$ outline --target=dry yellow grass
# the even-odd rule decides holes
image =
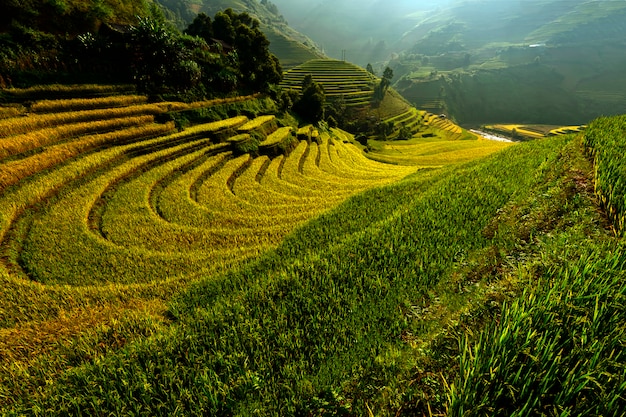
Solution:
[[[47,100],[41,100],[34,103],[30,106],[30,111],[38,113],[75,111],[99,109],[103,108],[120,107],[146,103],[148,97],[140,95],[122,95],[118,96],[113,96],[96,98],[82,99],[69,99]]]
[[[249,121],[242,126],[237,129],[241,132],[249,132],[255,129],[260,127],[266,123],[273,121],[276,117],[273,115],[267,115],[263,116],[259,116]]]
[[[87,150],[104,143],[138,137],[162,135],[172,131],[175,128],[173,122],[166,124],[152,124],[145,126],[133,127],[103,134],[92,135],[85,137],[78,141],[55,145],[47,148],[42,152],[23,159],[7,162],[1,165],[0,178],[0,190],[12,185],[29,176],[37,172],[54,166]]]
[[[284,127],[278,129],[267,137],[264,141],[259,144],[260,147],[271,147],[277,145],[290,135],[293,129],[292,127],[288,126]]]
[[[496,124],[492,125],[486,126],[486,128],[492,130],[501,132],[508,135],[519,135],[531,138],[540,138],[545,137],[545,135],[534,130],[530,130],[523,125],[515,124]]]
[[[0,106],[0,119],[4,119],[9,118],[20,116],[25,110],[23,107],[19,106],[10,106],[4,107]]]
[[[144,104],[119,108],[90,110],[36,115],[25,117],[12,118],[0,120],[0,138],[27,133],[37,129],[47,128],[59,126],[64,124],[96,121],[114,118],[127,117],[132,117],[144,115],[153,115],[163,113],[169,110],[166,104]]]
[[[142,116],[118,118],[89,122],[73,123],[50,128],[46,128],[19,135],[13,136],[9,139],[0,140],[0,159],[61,141],[77,137],[85,134],[117,130],[129,127],[145,125],[154,121],[154,117],[150,115]]]

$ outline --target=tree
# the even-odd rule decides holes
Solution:
[[[182,37],[172,29],[155,20],[147,18],[139,18],[138,24],[132,28],[132,40],[135,47],[135,56],[133,64],[134,78],[140,91],[156,93],[169,89],[177,90],[190,88],[200,80],[200,68],[191,58],[190,50],[184,44]]]
[[[411,138],[413,134],[411,130],[408,126],[403,126],[400,130],[398,134],[397,139],[402,140],[407,140]]]
[[[381,77],[385,80],[387,80],[388,84],[389,84],[394,75],[393,71],[391,68],[387,66],[384,71],[383,73],[383,77]]]
[[[215,15],[212,27],[213,27],[213,32],[215,37],[223,41],[228,44],[232,45],[234,43],[236,34],[231,17],[232,13],[232,9],[228,9],[224,12],[219,12]]]
[[[260,22],[246,13],[237,14],[231,8],[216,14],[212,22],[208,16],[199,14],[184,32],[202,38],[209,44],[215,44],[215,38],[234,49],[230,50],[224,49],[220,52],[228,57],[220,59],[230,68],[225,72],[220,69],[209,68],[212,72],[218,74],[211,79],[218,81],[220,91],[232,82],[232,75],[235,75],[237,87],[256,91],[268,92],[271,84],[278,84],[282,79],[282,69],[278,60],[269,50],[269,42],[260,29]]]
[[[314,82],[313,78],[311,74],[306,74],[303,79],[302,83],[301,84],[301,91],[303,92],[309,88],[313,83]]]
[[[371,64],[369,62],[366,67],[366,69],[370,74],[375,75],[375,72]]]
[[[192,36],[196,36],[202,38],[208,43],[210,43],[212,38],[214,38],[213,25],[210,17],[203,13],[199,13],[190,25],[184,31],[184,33]]]
[[[325,93],[322,85],[312,80],[311,76],[311,81],[307,83],[306,89],[304,89],[300,98],[294,105],[294,110],[303,118],[312,123],[316,123],[324,118],[324,108],[326,100]]]
[[[381,80],[375,90],[374,95],[374,99],[379,102],[382,101],[388,89],[391,84],[391,80],[393,77],[393,70],[387,66],[383,72],[383,76]]]

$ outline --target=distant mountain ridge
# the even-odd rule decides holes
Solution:
[[[445,113],[461,123],[474,124],[497,122],[583,124],[598,116],[626,113],[626,2],[605,0],[535,0],[513,1],[491,0],[448,0],[416,2],[403,1],[391,2],[343,0],[307,2],[303,0],[275,0],[295,27],[318,42],[330,57],[343,58],[362,66],[371,63],[377,72],[389,65],[394,71],[395,88],[417,107],[436,113]]]

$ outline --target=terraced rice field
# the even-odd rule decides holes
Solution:
[[[508,124],[498,124],[494,125],[489,125],[484,128],[507,135],[520,136],[529,139],[535,139],[550,136],[555,136],[581,132],[585,130],[586,126],[585,125],[575,126],[564,126],[542,125],[530,125]]]
[[[295,133],[290,127],[277,129],[272,115],[251,119],[241,116],[199,125],[177,132],[172,123],[156,123],[154,116],[173,108],[200,107],[201,103],[142,103],[78,111],[85,103],[70,100],[45,104],[53,113],[20,111],[0,120],[0,341],[1,364],[19,374],[37,360],[38,355],[85,336],[130,316],[163,322],[164,301],[200,276],[211,276],[278,244],[292,229],[361,191],[397,181],[414,172],[417,168],[387,165],[368,159],[339,132],[316,133],[314,140],[300,140],[289,155],[261,152]],[[238,154],[227,137],[244,137],[260,129],[267,138],[259,155]],[[0,388],[0,398],[11,397]]]
[[[364,107],[370,104],[377,81],[376,77],[359,67],[344,61],[321,59],[309,61],[290,70],[285,73],[281,86],[285,88],[300,90],[303,81],[306,75],[310,74],[313,80],[323,85],[328,100],[332,100],[341,98],[347,107]]]
[[[439,138],[415,138],[407,141],[397,142],[386,142],[379,148],[368,153],[368,157],[374,160],[391,164],[417,166],[424,169],[435,169],[454,164],[468,162],[502,150],[512,144],[508,143],[488,140],[443,140]]]
[[[469,139],[476,139],[476,136],[457,125],[442,115],[437,115],[412,107],[402,113],[385,119],[383,123],[393,123],[395,133],[388,138],[391,139],[396,139],[401,128],[408,128],[414,136],[418,135],[437,136],[445,136],[446,140]]]

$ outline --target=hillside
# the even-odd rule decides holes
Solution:
[[[624,2],[605,0],[575,0],[571,1],[531,0],[520,2],[491,0],[481,1],[396,2],[392,3],[342,1],[307,7],[296,2],[291,8],[279,1],[294,26],[321,44],[332,44],[336,47],[328,55],[338,58],[345,54],[349,60],[363,66],[370,62],[379,73],[387,64],[395,71],[394,88],[416,107],[436,114],[445,113],[463,125],[479,125],[487,123],[520,123],[583,124],[600,115],[620,114],[626,111],[624,65],[626,6]],[[342,40],[333,43],[333,38]]]
[[[2,139],[0,205],[1,260],[0,407],[1,413],[47,414],[249,415],[252,409],[267,415],[343,414],[412,415],[449,410],[451,415],[480,415],[485,408],[505,415],[523,408],[538,410],[558,403],[566,411],[617,416],[626,409],[621,393],[624,357],[617,347],[623,337],[623,280],[621,240],[614,238],[593,197],[593,181],[604,184],[620,183],[619,168],[604,165],[619,147],[618,120],[591,125],[583,140],[598,162],[597,178],[583,151],[582,136],[563,136],[514,145],[493,142],[436,139],[403,147],[393,165],[369,160],[348,134],[339,130],[297,129],[276,116],[272,101],[252,96],[190,103],[171,102],[151,103],[123,88],[84,87],[5,91],[15,99],[64,93],[65,100],[38,99],[2,108],[0,124]],[[597,190],[620,232],[624,211],[610,186]],[[196,122],[177,132],[172,122],[157,122],[164,117]],[[499,401],[511,387],[519,393]]]
[[[313,41],[291,28],[282,16],[276,6],[269,2],[248,1],[244,2],[232,1],[193,3],[180,0],[148,0],[140,2],[119,1],[87,2],[80,0],[52,2],[38,0],[22,4],[13,1],[3,2],[0,6],[0,41],[0,87],[15,86],[25,86],[45,82],[96,82],[121,83],[128,82],[128,74],[137,65],[124,62],[128,55],[136,54],[137,39],[130,40],[134,28],[141,25],[142,19],[152,20],[171,29],[185,30],[194,20],[198,13],[207,13],[211,18],[218,12],[230,7],[238,13],[246,13],[262,23],[261,28],[270,42],[271,50],[286,68],[323,56]],[[90,79],[89,70],[93,65],[106,68]],[[193,67],[177,70],[182,74],[193,74]],[[189,56],[181,56],[177,61],[184,64]],[[250,54],[245,48],[241,52],[242,58]],[[188,39],[186,49],[191,46]]]
[[[28,47],[12,35],[1,37],[0,77],[0,416],[126,415],[167,416],[519,416],[538,415],[623,417],[626,413],[626,272],[626,163],[624,159],[626,116],[599,118],[583,126],[494,123],[489,130],[527,138],[524,142],[486,140],[481,132],[464,130],[447,114],[513,114],[526,105],[526,118],[576,118],[568,95],[548,96],[575,84],[597,109],[598,85],[606,89],[604,98],[619,108],[621,73],[597,78],[598,67],[618,63],[621,41],[597,50],[598,65],[588,69],[582,62],[568,77],[547,64],[571,59],[582,44],[506,46],[496,59],[441,71],[432,65],[456,65],[449,55],[420,56],[420,70],[403,73],[417,56],[397,56],[381,76],[345,60],[313,58],[293,42],[274,43],[292,59],[284,74],[260,27],[285,25],[273,2],[222,0],[209,4],[270,11],[275,17],[260,23],[249,14],[232,11],[196,15],[210,2],[177,3],[168,19],[197,16],[184,33],[171,26],[149,2],[131,30],[97,17],[103,33],[69,39],[47,32],[50,23],[28,32],[38,40]],[[573,6],[570,17],[553,26],[536,25],[531,33],[559,38],[584,27],[572,24],[580,11],[621,27],[605,13]],[[45,8],[55,7],[51,22],[84,4],[68,0],[26,4],[43,8],[20,17],[43,20]],[[390,84],[403,74],[396,84],[430,106],[414,107]],[[541,105],[520,94],[517,85],[533,84]],[[362,2],[359,18],[388,2]],[[451,0],[436,15],[468,6]],[[524,61],[538,49],[545,51],[539,60]],[[414,92],[425,83],[430,96]],[[50,79],[66,83],[37,84]],[[339,10],[351,3],[339,0]]]
[[[626,111],[626,96],[620,93],[626,80],[620,70],[623,66],[626,7],[623,2],[561,2],[538,1],[514,4],[493,2],[459,4],[426,20],[405,36],[416,39],[414,46],[403,54],[391,66],[404,75],[396,85],[397,89],[416,105],[450,113],[461,123],[472,124],[506,122],[531,123],[582,124],[602,114],[619,114]]]
[[[356,2],[351,0],[320,1],[314,2],[306,1],[274,0],[294,28],[315,40],[329,57],[336,59],[346,59],[364,67],[369,62],[373,63],[386,61],[391,53],[398,51],[396,44],[403,34],[419,23],[422,14],[436,6],[437,1],[429,0],[417,2],[404,0],[395,1],[391,3],[378,0],[369,0]]]
[[[292,28],[285,19],[278,7],[270,1],[246,0],[248,1],[232,0],[209,1],[205,0],[191,3],[183,0],[160,0],[161,4],[174,15],[182,28],[191,23],[199,12],[212,16],[219,12],[230,8],[239,13],[246,12],[260,21],[262,30],[270,42],[270,49],[279,59],[283,68],[290,68],[312,59],[323,58],[324,54],[318,46],[308,37]]]
[[[408,139],[415,137],[454,139],[476,139],[475,135],[466,131],[447,119],[422,110],[418,111],[393,89],[386,90],[381,98],[375,96],[382,80],[364,69],[349,62],[329,59],[309,61],[286,72],[281,83],[283,89],[301,92],[304,80],[308,76],[323,87],[326,99],[326,115],[336,119],[340,126],[362,137],[381,140]]]

